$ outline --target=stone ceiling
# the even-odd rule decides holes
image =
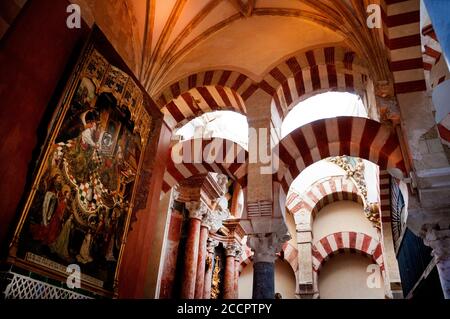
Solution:
[[[355,51],[367,62],[370,71],[375,80],[389,80],[389,73],[384,53],[383,32],[379,29],[369,29],[366,25],[368,0],[166,0],[71,0],[80,5],[83,18],[91,25],[95,21],[138,77],[152,96],[156,96],[166,86],[190,74],[206,70],[225,69],[239,71],[255,81],[260,81],[267,71],[298,51],[319,46],[341,44]]]

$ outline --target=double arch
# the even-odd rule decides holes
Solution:
[[[185,77],[166,86],[157,96],[157,102],[171,128],[184,124],[189,119],[211,110],[230,109],[246,115],[244,102],[259,88],[273,97],[272,114],[274,126],[279,126],[294,104],[315,94],[330,91],[342,91],[362,94],[365,90],[368,73],[366,65],[352,50],[346,47],[333,45],[304,50],[289,57],[266,73],[258,84],[245,74],[236,71],[226,70],[211,70],[195,73]]]
[[[316,162],[329,157],[346,155],[366,159],[380,166],[380,169],[397,168],[405,172],[405,166],[399,142],[396,133],[386,126],[376,121],[365,118],[343,116],[341,117],[323,119],[309,123],[293,131],[283,138],[273,149],[274,162],[278,161],[279,165],[278,169],[273,175],[274,180],[279,182],[286,194],[295,178],[303,169]]]
[[[295,104],[318,93],[323,93],[329,91],[335,91],[357,93],[362,95],[366,88],[366,84],[368,77],[368,72],[364,62],[356,55],[356,53],[348,48],[339,46],[326,46],[313,49],[308,49],[290,57],[269,71],[260,84],[260,87],[273,98],[272,108],[276,123],[281,123]]]

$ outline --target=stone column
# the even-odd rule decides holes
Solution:
[[[238,247],[235,243],[231,243],[225,246],[226,258],[225,268],[224,281],[224,288],[223,299],[233,299],[235,296],[235,259]]]
[[[234,286],[235,296],[234,294],[234,299],[238,299],[239,295],[238,293],[239,285],[238,286],[239,276],[240,259],[242,252],[242,251],[241,247],[238,247],[237,251],[236,249],[235,264],[235,271]]]
[[[248,243],[250,247],[254,252],[254,256],[253,263],[254,261],[253,290],[253,299],[274,299],[275,290],[274,279],[274,273],[275,261],[277,257],[276,253],[280,251],[283,243],[291,237],[288,236],[280,235],[276,233],[272,233],[268,234],[259,234],[249,237]]]
[[[211,221],[210,223],[211,215],[206,213],[201,224],[199,243],[198,258],[196,279],[195,292],[195,299],[203,299],[204,290],[205,270],[205,266],[207,254],[207,242],[209,234],[210,227]]]
[[[205,269],[205,275],[204,284],[203,299],[210,299],[211,297],[211,291],[212,277],[213,265],[214,253],[215,247],[217,247],[219,243],[218,241],[210,238],[208,238],[207,243],[207,253]]]
[[[187,202],[186,207],[189,212],[189,216],[188,235],[186,243],[182,285],[181,294],[181,299],[193,299],[195,296],[195,291],[196,277],[198,262],[198,254],[200,234],[201,222],[203,217],[207,211],[207,206],[202,202]]]
[[[443,292],[445,299],[450,299],[450,229],[446,229],[442,230],[431,227],[427,227],[428,229],[424,239],[424,243],[433,249],[433,255],[435,259],[438,271]]]

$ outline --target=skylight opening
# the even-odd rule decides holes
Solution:
[[[206,113],[192,120],[176,131],[175,134],[185,140],[199,138],[221,138],[230,140],[238,144],[246,149],[248,148],[248,139],[249,129],[247,119],[244,115],[231,111],[216,111],[212,112]]]
[[[331,162],[326,158],[307,167],[295,178],[290,187],[288,194],[289,198],[290,193],[294,192],[301,195],[309,189],[316,182],[323,179],[334,176],[346,176],[345,170]],[[374,202],[378,201],[378,178],[379,170],[378,165],[363,159],[364,165],[364,180],[365,178],[368,194],[368,198],[369,202]]]
[[[367,111],[363,103],[358,95],[344,92],[326,92],[328,93],[319,94],[297,104],[289,113],[282,123],[281,132],[282,137],[284,137],[294,130],[304,125],[321,119],[330,118],[341,116],[368,117]]]

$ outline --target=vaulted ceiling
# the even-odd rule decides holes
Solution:
[[[257,82],[272,68],[288,57],[299,51],[320,46],[339,44],[357,52],[368,64],[369,71],[375,80],[389,80],[389,71],[386,63],[382,30],[370,29],[366,26],[368,0],[170,0],[72,0],[81,6],[83,18],[89,23],[97,23],[143,84],[151,95],[155,96],[165,87],[175,81],[194,73],[208,70],[223,69],[239,71]]]

